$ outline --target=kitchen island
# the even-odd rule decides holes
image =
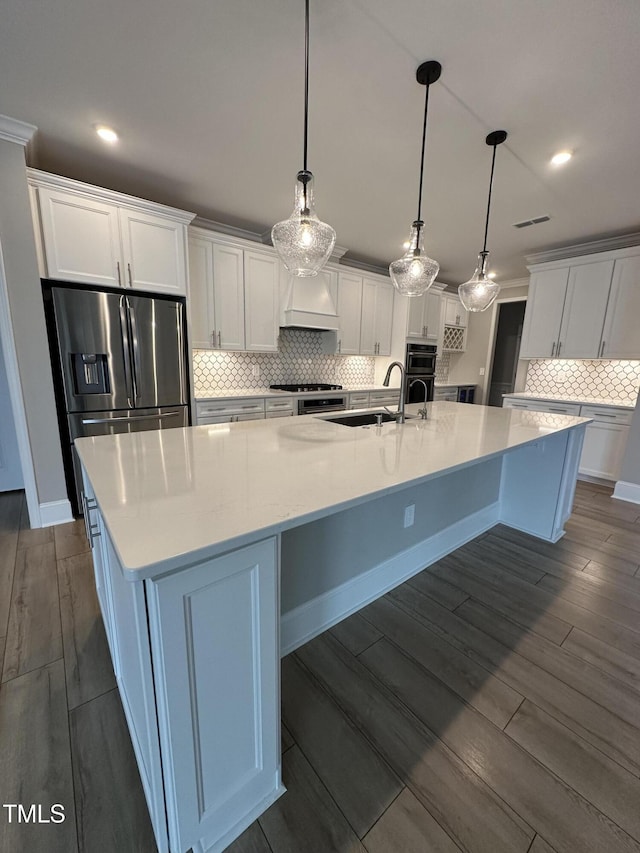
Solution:
[[[117,680],[160,852],[221,851],[284,791],[280,777],[279,658],[500,521],[551,542],[559,539],[571,508],[586,418],[448,403],[431,403],[428,419],[353,428],[312,416],[83,439],[78,442],[87,499],[86,521],[92,544],[97,588]],[[420,405],[406,409],[415,416]]]

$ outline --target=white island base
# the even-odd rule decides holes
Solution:
[[[586,420],[458,404],[432,403],[430,421],[361,430],[303,417],[297,425],[262,422],[111,437],[79,441],[87,496],[96,500],[89,515],[97,587],[120,692],[160,853],[221,851],[284,792],[280,771],[279,659],[284,655],[499,522],[553,542],[560,538],[571,509]],[[313,480],[323,475],[330,484]]]

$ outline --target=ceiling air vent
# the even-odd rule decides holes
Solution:
[[[544,215],[512,224],[514,228],[522,228],[541,223],[549,221],[550,217],[548,215]]]

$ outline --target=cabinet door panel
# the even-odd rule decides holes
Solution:
[[[392,286],[381,282],[377,284],[375,316],[375,338],[378,343],[378,355],[389,355],[391,351],[391,340],[393,313],[394,290]],[[366,278],[363,283],[366,285]]]
[[[527,302],[520,353],[520,358],[549,358],[555,354],[560,328],[569,272],[569,267],[539,272],[532,275]]]
[[[361,326],[360,339],[360,350],[361,354],[370,355],[376,355],[376,345],[378,340],[376,336],[376,299],[378,286],[376,282],[370,279],[363,279],[362,300]]]
[[[424,323],[426,330],[426,337],[435,339],[439,336],[442,298],[439,291],[429,291],[426,296],[426,301],[424,315]]]
[[[272,538],[216,559],[209,560],[153,583],[149,582],[151,630],[157,676],[160,726],[166,772],[171,850],[222,848],[219,841],[250,811],[271,795],[276,796],[280,786],[278,596],[276,557],[276,540]]]
[[[124,255],[127,266],[126,275],[127,285],[138,289],[184,295],[186,291],[185,226],[159,216],[121,208],[120,215]]]
[[[630,427],[613,424],[593,423],[587,425],[579,469],[580,473],[613,481],[618,479]]]
[[[426,310],[426,305],[427,295],[408,298],[408,310],[407,337],[421,338],[424,337],[425,325],[426,325],[424,317]]]
[[[244,256],[245,327],[245,349],[255,351],[277,351],[278,335],[279,287],[279,265],[277,257],[258,252],[245,251]]]
[[[640,359],[640,336],[638,320],[640,313],[640,255],[616,260],[614,268],[613,277],[603,332],[603,344],[602,357],[608,358],[631,359]]]
[[[338,280],[338,312],[340,325],[339,342],[339,354],[360,354],[360,346],[362,301],[362,277],[345,273],[340,273]]]
[[[576,266],[570,270],[559,339],[560,352],[556,354],[563,358],[597,358],[599,354],[601,338],[613,267],[613,261],[604,261]]]
[[[217,342],[214,338],[215,334],[215,319],[213,289],[213,244],[209,241],[190,235],[189,242],[189,306],[191,337],[191,346],[195,348],[212,348],[217,346]]]
[[[244,294],[243,251],[226,245],[215,245],[213,257],[214,271],[214,296],[215,314],[220,348],[231,350],[242,350],[245,346],[244,319]]]
[[[58,191],[42,188],[38,191],[48,278],[91,284],[118,286],[121,282],[118,276],[118,264],[123,275],[119,229],[118,210],[116,206]]]

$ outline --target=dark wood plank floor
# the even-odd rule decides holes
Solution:
[[[612,500],[610,488],[580,483],[566,537],[553,546],[499,525],[282,661],[283,772],[288,791],[228,849],[234,853],[502,853],[640,853],[640,507]],[[155,853],[155,847],[108,655],[81,523],[41,531],[28,531],[22,494],[0,494],[0,802],[64,803],[67,819],[63,824],[19,825],[0,815],[0,850],[10,853]]]

